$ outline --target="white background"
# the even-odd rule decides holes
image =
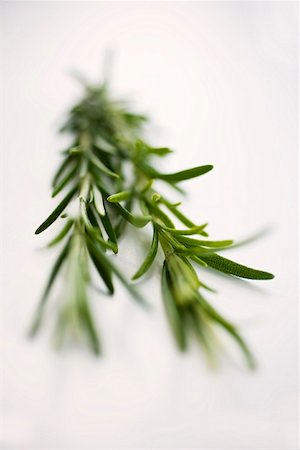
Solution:
[[[143,448],[289,450],[297,448],[297,406],[298,388],[297,353],[297,179],[298,78],[297,25],[297,2],[173,2],[98,3],[94,2],[8,2],[1,4],[2,128],[2,207],[1,260],[3,276],[1,302],[2,328],[1,347],[1,448],[14,450]],[[101,66],[106,48],[115,49],[112,87],[113,93],[133,99],[138,111],[149,113],[155,122],[150,134],[153,144],[169,146],[177,150],[162,167],[169,171],[212,162],[216,169],[200,179],[184,184],[189,194],[183,208],[198,223],[209,220],[211,236],[217,238],[243,237],[267,225],[273,226],[273,232],[255,243],[226,254],[244,263],[274,272],[277,278],[270,282],[241,282],[203,271],[203,279],[218,289],[218,294],[210,296],[211,301],[240,326],[260,363],[259,371],[248,373],[238,352],[229,345],[231,357],[222,361],[221,372],[213,372],[207,368],[197,347],[192,345],[189,354],[178,355],[166,324],[160,296],[158,267],[140,288],[153,307],[149,314],[134,303],[120,285],[114,301],[93,294],[93,304],[106,353],[98,360],[79,349],[56,354],[51,348],[47,330],[34,342],[26,341],[25,332],[56,252],[42,250],[51,233],[36,237],[33,233],[36,227],[56,204],[50,198],[50,179],[59,161],[58,152],[67,142],[56,132],[68,108],[80,94],[80,87],[68,74],[71,69],[78,69],[95,81],[101,78]],[[142,253],[129,229],[130,240],[121,245],[120,260],[130,275],[137,269]]]

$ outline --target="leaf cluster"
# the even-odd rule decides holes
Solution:
[[[232,240],[209,240],[206,223],[198,225],[192,222],[179,208],[180,203],[174,204],[154,189],[156,180],[161,180],[180,192],[179,183],[201,176],[212,170],[213,166],[208,164],[172,173],[161,173],[155,165],[155,159],[168,156],[173,151],[166,147],[153,147],[143,139],[143,124],[148,120],[145,116],[132,113],[124,102],[116,102],[110,98],[106,82],[99,87],[86,85],[83,99],[70,110],[68,118],[61,131],[71,133],[72,143],[62,154],[62,160],[52,182],[52,197],[60,195],[61,199],[53,211],[36,230],[36,234],[43,232],[57,220],[64,222],[60,231],[49,243],[49,247],[62,246],[58,258],[54,264],[47,284],[36,313],[31,330],[32,336],[39,329],[50,292],[55,280],[63,270],[66,274],[66,287],[57,322],[57,335],[60,341],[67,335],[83,337],[95,354],[100,352],[100,341],[90,305],[89,291],[93,283],[93,271],[97,273],[108,295],[113,295],[115,291],[114,281],[117,277],[139,302],[144,302],[134,284],[125,277],[115,263],[111,253],[118,253],[118,243],[126,228],[126,223],[139,229],[151,224],[153,234],[150,249],[131,280],[137,280],[145,274],[156,260],[160,248],[164,255],[161,286],[167,317],[179,348],[184,351],[187,347],[187,334],[192,330],[208,355],[212,356],[214,347],[213,324],[218,325],[230,334],[243,351],[250,366],[254,367],[254,360],[249,349],[237,330],[236,326],[220,315],[204,297],[203,292],[213,290],[200,280],[194,266],[203,266],[233,276],[250,279],[267,280],[273,278],[273,274],[244,266],[221,256],[219,252],[234,245]],[[72,216],[70,204],[76,204],[76,214]],[[174,221],[181,222],[182,226],[177,228]]]

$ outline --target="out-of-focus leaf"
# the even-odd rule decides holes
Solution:
[[[146,304],[144,300],[137,290],[136,291],[135,287],[128,283],[126,278],[117,267],[111,260],[110,258],[106,257],[104,253],[97,251],[97,247],[91,239],[87,239],[90,246],[94,248],[98,255],[98,258],[102,260],[104,265],[106,265],[116,276],[122,283],[131,294],[137,301],[145,306],[146,306]]]
[[[152,195],[151,200],[153,203],[158,203],[161,197],[160,194],[159,194],[156,192]]]
[[[98,252],[95,246],[92,246],[88,241],[87,245],[88,251],[91,258],[99,274],[106,286],[108,290],[111,295],[114,293],[114,288],[111,277],[111,272],[107,265],[104,264],[103,258],[99,255],[100,249]]]
[[[93,199],[95,207],[100,216],[104,216],[105,214],[102,195],[101,191],[99,190],[95,184],[93,186]]]
[[[69,219],[64,226],[58,235],[53,239],[49,242],[48,247],[52,247],[58,243],[67,235],[73,224],[73,220]]]
[[[186,350],[186,338],[183,324],[182,319],[178,310],[174,299],[172,293],[171,288],[169,284],[169,277],[166,265],[164,261],[162,272],[162,294],[167,316],[169,323],[177,344],[179,349],[183,351]]]
[[[236,341],[239,345],[245,356],[248,364],[251,369],[255,369],[256,365],[254,358],[249,348],[238,332],[235,326],[229,322],[222,316],[201,296],[199,301],[210,317],[213,320],[225,329]]]
[[[59,181],[61,177],[64,173],[67,168],[71,165],[74,160],[74,156],[70,155],[63,159],[63,160],[55,174],[52,181],[52,187],[54,187]]]
[[[108,175],[115,178],[119,178],[119,175],[117,174],[112,171],[101,162],[97,157],[92,154],[88,153],[90,154],[87,154],[88,159],[92,162],[91,163],[95,165],[99,170],[107,175]]]
[[[195,333],[197,339],[204,350],[209,364],[213,367],[217,367],[217,361],[215,357],[214,348],[215,343],[213,339],[213,334],[208,320],[205,319],[202,309],[197,303],[191,305],[187,310],[185,316],[186,320],[190,319],[191,326]]]
[[[61,180],[61,181],[56,184],[52,193],[52,197],[55,197],[58,193],[62,191],[62,190],[73,178],[78,168],[75,165]]]
[[[267,228],[265,228],[256,233],[241,240],[235,241],[233,245],[229,248],[231,249],[234,249],[248,244],[253,242],[259,239],[263,236],[267,234],[272,229],[269,227]],[[222,248],[222,252],[224,250],[227,250],[227,248]]]
[[[200,265],[204,267],[208,267],[208,265],[203,259],[198,256],[190,256],[190,259]]]
[[[100,354],[100,343],[97,331],[90,311],[87,303],[87,299],[83,298],[79,303],[78,307],[79,309],[80,319],[83,323],[84,324],[88,339],[89,339],[90,346],[92,350],[96,355]]]
[[[152,154],[161,157],[163,157],[173,152],[172,150],[166,147],[161,147],[157,148],[149,147],[148,150],[148,154]]]
[[[34,336],[38,330],[42,317],[42,312],[50,291],[55,280],[61,268],[63,263],[67,257],[70,245],[70,238],[67,243],[63,248],[56,261],[52,269],[47,283],[43,294],[37,309],[33,323],[29,332],[30,336]]]
[[[95,139],[95,141],[94,145],[100,149],[100,150],[105,152],[111,155],[116,155],[118,152],[116,148],[110,143],[102,137],[101,136],[97,136]]]

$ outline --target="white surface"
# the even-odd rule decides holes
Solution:
[[[298,386],[297,353],[297,207],[297,106],[297,4],[289,2],[134,3],[9,2],[1,4],[2,30],[3,143],[2,148],[4,184],[1,259],[4,277],[1,305],[2,320],[1,357],[1,441],[3,449],[72,449],[144,448],[290,450],[297,448],[297,408]],[[39,251],[49,236],[35,237],[32,232],[54,204],[49,197],[49,182],[65,140],[56,134],[60,119],[80,92],[78,86],[66,73],[74,67],[95,80],[99,78],[104,51],[108,47],[116,50],[113,79],[115,93],[134,97],[138,110],[149,112],[158,126],[152,133],[154,143],[174,147],[177,151],[164,166],[168,170],[208,163],[214,163],[214,171],[202,178],[185,184],[190,196],[184,208],[199,223],[209,220],[211,235],[217,238],[242,237],[268,224],[274,225],[274,232],[260,241],[231,253],[238,261],[274,272],[277,276],[273,282],[250,283],[234,282],[213,274],[204,274],[205,281],[217,287],[219,294],[211,298],[227,316],[238,322],[260,362],[260,370],[253,374],[247,373],[238,354],[232,349],[234,360],[225,360],[220,374],[208,370],[199,351],[193,346],[188,354],[181,356],[175,350],[165,319],[159,292],[159,271],[142,285],[142,290],[153,305],[153,313],[147,314],[120,288],[114,301],[94,297],[94,304],[105,349],[104,358],[95,359],[80,350],[56,355],[49,347],[48,336],[29,344],[24,334],[55,254]],[[123,244],[120,257],[131,274],[137,267],[141,254],[131,241],[127,255]]]

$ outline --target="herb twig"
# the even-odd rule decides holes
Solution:
[[[118,252],[118,240],[124,233],[127,222],[138,229],[151,224],[153,236],[148,253],[131,280],[136,280],[143,276],[155,262],[158,250],[162,249],[164,256],[161,286],[167,317],[178,347],[182,350],[187,349],[189,329],[193,330],[206,353],[211,358],[214,352],[214,323],[230,334],[242,350],[250,367],[255,367],[254,358],[235,325],[219,314],[209,303],[204,293],[213,290],[200,280],[194,266],[204,266],[233,276],[251,279],[264,280],[272,279],[273,275],[267,272],[246,267],[221,256],[218,252],[233,245],[233,240],[212,240],[208,238],[207,223],[197,225],[182,213],[179,203],[174,205],[155,189],[155,180],[160,180],[180,191],[178,184],[186,180],[201,176],[211,171],[214,166],[207,164],[173,173],[161,173],[153,164],[154,159],[165,157],[172,152],[168,147],[153,147],[143,139],[143,125],[148,120],[144,115],[134,114],[124,103],[111,100],[106,82],[99,86],[84,85],[85,92],[81,101],[72,108],[61,132],[69,132],[73,138],[72,145],[62,153],[62,161],[53,179],[52,197],[63,196],[56,208],[36,230],[36,234],[43,232],[61,216],[63,224],[60,233],[50,241],[49,246],[63,245],[54,265],[31,327],[31,335],[35,334],[41,325],[49,294],[57,276],[64,270],[66,277],[66,285],[57,322],[57,335],[59,342],[66,337],[83,338],[93,352],[99,353],[101,347],[93,314],[90,307],[89,290],[91,283],[91,266],[95,268],[109,295],[115,294],[114,279],[118,278],[138,301],[144,302],[135,286],[123,275],[109,254]],[[70,203],[76,204],[77,214],[71,215]],[[181,222],[182,226],[176,228],[174,221]]]

